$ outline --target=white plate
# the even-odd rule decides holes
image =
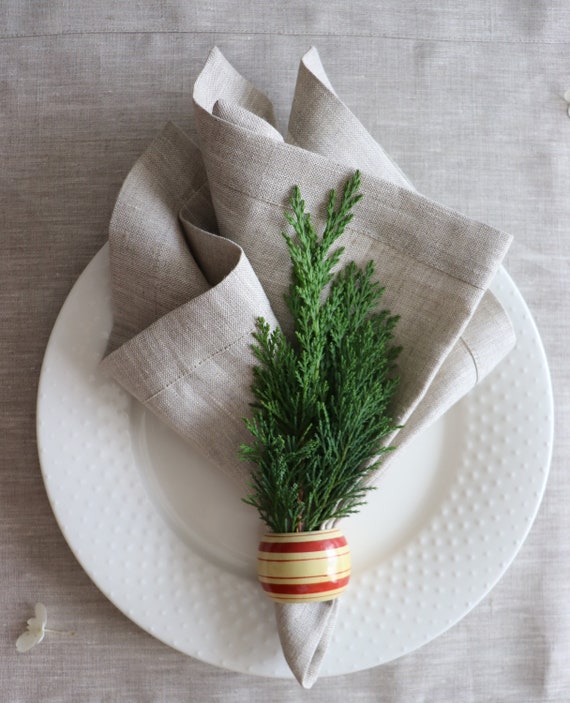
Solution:
[[[213,467],[207,468],[200,457],[97,370],[112,324],[107,248],[92,260],[71,292],[57,320],[45,354],[38,395],[38,446],[46,489],[61,530],[80,563],[99,588],[129,618],[161,641],[200,660],[241,672],[274,677],[290,677],[276,633],[272,604],[262,596],[253,573],[259,526],[254,510],[241,503],[235,488]],[[322,668],[322,676],[347,673],[372,667],[406,654],[438,636],[468,613],[500,578],[520,548],[536,515],[547,479],[553,436],[553,402],[548,368],[540,338],[525,303],[510,277],[501,269],[492,288],[511,315],[518,337],[517,347],[492,375],[403,453],[362,512],[345,523],[345,532],[353,551],[353,578],[342,600],[340,620]]]

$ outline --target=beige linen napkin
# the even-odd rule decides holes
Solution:
[[[243,419],[248,413],[248,390],[254,358],[250,348],[256,317],[262,315],[271,325],[278,325],[266,296],[241,248],[234,243],[213,233],[216,224],[200,154],[188,138],[170,123],[135,164],[122,187],[111,220],[109,238],[114,324],[102,369],[172,428],[193,442],[209,460],[220,466],[246,490],[248,471],[237,461],[237,447],[248,438]]]
[[[313,48],[301,62],[286,142],[277,130],[271,102],[235,71],[215,48],[196,82],[194,92],[195,119],[200,141],[199,149],[170,124],[131,170],[118,199],[109,230],[115,328],[102,367],[131,393],[243,485],[250,469],[237,460],[237,446],[247,438],[241,417],[247,415],[252,362],[251,337],[258,314],[291,333],[291,321],[282,297],[289,285],[289,255],[280,234],[292,185],[298,184],[318,227],[323,221],[327,190],[340,187],[356,168],[361,169],[363,198],[340,244],[347,248],[342,261],[355,260],[359,265],[374,258],[378,277],[386,289],[382,304],[401,316],[396,339],[404,348],[399,362],[401,383],[394,411],[396,421],[407,425],[393,440],[399,447],[447,409],[497,364],[514,343],[511,326],[499,303],[486,291],[509,245],[510,237],[419,196],[406,178],[335,94]],[[276,606],[277,623],[285,657],[301,685],[311,687],[332,634],[339,601],[321,604]]]

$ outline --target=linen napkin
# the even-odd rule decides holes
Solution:
[[[220,466],[246,490],[248,472],[237,459],[237,447],[248,438],[242,418],[248,413],[248,391],[254,359],[250,348],[255,319],[260,314],[272,325],[278,325],[266,296],[244,253],[238,245],[213,233],[216,226],[205,173],[199,151],[181,131],[169,123],[136,163],[123,184],[111,219],[109,237],[114,324],[102,369],[177,432],[191,440],[208,460]]]
[[[383,305],[402,317],[397,328],[397,341],[404,348],[399,360],[401,382],[394,408],[394,421],[406,425],[391,442],[400,447],[468,391],[497,364],[514,344],[513,330],[499,303],[486,291],[510,243],[511,237],[422,197],[336,95],[313,48],[301,61],[286,141],[278,132],[271,101],[234,70],[218,49],[213,49],[194,87],[194,104],[199,146],[193,145],[174,125],[168,125],[134,166],[121,189],[110,225],[110,247],[114,324],[103,369],[245,488],[250,468],[237,460],[237,448],[247,437],[242,418],[249,414],[252,356],[250,345],[257,315],[291,334],[291,320],[283,299],[291,278],[288,254],[280,234],[292,186],[298,184],[317,228],[324,222],[324,207],[329,188],[340,189],[357,167],[361,170],[363,199],[340,243],[346,249],[340,264],[353,259],[359,266],[374,258],[378,278],[385,287]],[[313,685],[332,633],[340,600],[327,603],[276,606],[276,617],[284,654],[296,678],[305,688]]]

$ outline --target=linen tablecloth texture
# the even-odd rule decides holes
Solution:
[[[272,104],[229,64],[218,49],[213,48],[193,90],[199,149],[173,124],[166,127],[134,166],[120,192],[110,225],[110,249],[114,326],[103,369],[141,402],[192,443],[246,489],[251,467],[237,459],[237,448],[249,438],[242,419],[249,414],[253,333],[258,315],[290,336],[293,327],[283,297],[290,284],[290,262],[281,232],[291,186],[297,183],[319,229],[329,188],[339,189],[356,168],[361,169],[363,198],[339,244],[345,248],[340,264],[353,260],[362,267],[372,257],[385,292],[382,304],[401,317],[395,339],[404,348],[398,361],[401,381],[394,407],[395,422],[406,427],[391,443],[400,446],[440,415],[490,372],[515,343],[513,330],[500,304],[486,290],[510,243],[512,237],[463,216],[417,194],[405,176],[336,95],[313,48],[301,60],[286,140],[277,132]],[[284,655],[297,679],[307,688],[315,682],[341,600],[315,604],[275,606]]]
[[[0,604],[3,616],[0,643],[0,699],[14,703],[79,701],[83,703],[181,703],[267,701],[274,703],[443,703],[567,703],[570,699],[570,611],[567,598],[570,579],[570,401],[568,257],[570,246],[570,121],[565,93],[570,87],[570,6],[567,0],[465,3],[449,0],[373,1],[309,0],[230,2],[82,0],[4,0],[0,5],[0,250],[0,419]],[[504,265],[527,303],[546,348],[555,394],[556,440],[546,492],[530,535],[498,584],[465,618],[423,648],[375,668],[319,679],[309,692],[290,679],[263,678],[212,666],[168,647],[132,622],[94,585],[62,536],[44,489],[35,440],[35,409],[42,358],[57,315],[82,270],[106,242],[117,194],[130,169],[169,119],[199,144],[191,106],[194,81],[213,45],[272,100],[280,132],[286,135],[299,59],[311,45],[317,46],[336,91],[424,195],[515,235]],[[15,644],[38,600],[46,603],[50,627],[78,632],[71,638],[50,634],[28,654],[18,655]],[[517,494],[496,505],[497,526],[509,525],[509,510],[517,507]],[[520,437],[521,456],[542,450]],[[356,653],[370,647],[364,637],[355,642]],[[518,466],[498,467],[497,480]],[[343,638],[345,621],[336,622],[336,635]],[[424,408],[438,376],[414,414]],[[311,139],[323,139],[324,130],[317,129]],[[308,151],[321,149],[305,140]]]

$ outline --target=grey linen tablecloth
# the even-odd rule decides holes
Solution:
[[[127,6],[115,2],[62,4],[6,2],[0,10],[3,94],[2,175],[2,418],[2,602],[4,617],[0,679],[4,698],[9,701],[50,700],[269,700],[504,701],[566,701],[570,696],[567,662],[569,646],[567,512],[569,485],[563,470],[568,461],[568,375],[564,349],[568,335],[566,278],[567,272],[570,168],[567,106],[569,13],[563,3],[481,4],[468,10],[449,3],[417,3],[406,9],[395,3],[362,5],[289,3],[286,10],[257,2],[235,14],[223,3],[201,7],[191,3]],[[551,479],[535,527],[512,567],[491,594],[460,624],[419,651],[383,667],[340,678],[320,680],[309,693],[288,681],[261,680],[216,669],[173,652],[138,629],[100,595],[76,562],[60,534],[43,489],[34,443],[34,408],[39,367],[51,325],[75,278],[104,241],[120,183],[168,118],[193,137],[194,122],[189,110],[193,81],[213,43],[272,98],[280,125],[288,114],[299,56],[316,43],[337,92],[409,175],[419,191],[470,216],[517,235],[506,262],[537,321],[549,356],[558,411],[558,430]],[[53,635],[27,655],[18,655],[13,644],[37,599],[46,602],[51,622],[79,633],[72,641]]]

